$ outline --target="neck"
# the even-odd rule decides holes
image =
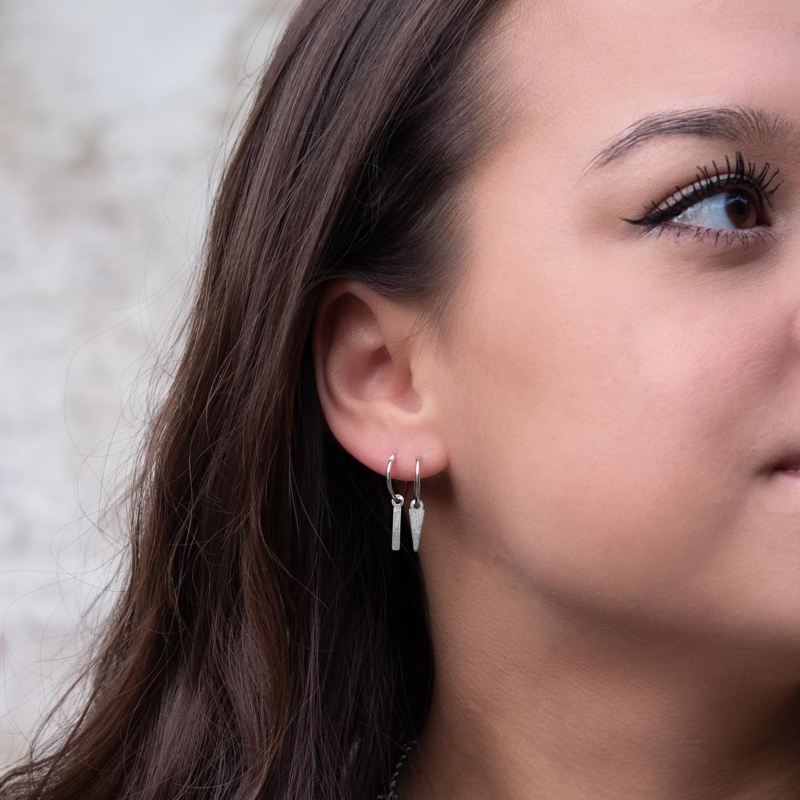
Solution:
[[[800,797],[800,684],[789,653],[767,653],[764,648],[634,623],[631,619],[615,623],[593,617],[591,609],[566,608],[554,601],[531,597],[531,591],[515,583],[501,563],[479,558],[430,534],[422,558],[429,599],[437,675],[429,717],[399,777],[399,800],[431,800],[439,797],[583,800],[600,797],[631,800],[654,797],[741,800],[795,800]]]

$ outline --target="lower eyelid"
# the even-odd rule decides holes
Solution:
[[[653,226],[647,233],[659,239],[663,232],[667,231],[670,236],[678,241],[704,243],[714,246],[731,246],[739,243],[743,251],[751,246],[766,247],[770,240],[774,239],[775,235],[770,226],[761,226],[751,229],[718,229],[686,224],[664,221]]]

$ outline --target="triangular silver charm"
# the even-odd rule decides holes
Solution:
[[[408,509],[412,538],[412,542],[414,551],[418,551],[421,534],[421,530],[424,514],[424,503],[419,499],[419,507],[415,507],[415,499],[409,503]]]

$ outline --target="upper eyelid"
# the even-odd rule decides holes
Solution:
[[[715,185],[708,190],[709,183],[697,187],[693,184],[688,187],[676,187],[676,192],[669,197],[655,208],[649,205],[647,213],[640,217],[639,221],[645,220],[651,217],[667,214],[675,209],[685,210],[703,200],[713,196],[717,193],[723,193],[725,189],[730,192],[743,185],[749,185],[739,178],[722,186]],[[751,186],[761,201],[762,195]],[[764,196],[768,206],[772,207],[768,197]],[[679,197],[678,201],[670,202],[677,196]]]
[[[768,207],[773,208],[770,199],[784,181],[770,188],[770,184],[781,171],[778,166],[766,180],[771,164],[768,160],[757,174],[754,162],[748,159],[746,168],[741,150],[736,150],[735,168],[731,168],[730,157],[726,154],[725,162],[726,169],[721,171],[715,160],[711,162],[714,168],[713,175],[707,166],[698,166],[695,180],[683,187],[676,185],[673,193],[659,203],[653,201],[646,207],[642,216],[636,219],[620,218],[630,223],[642,225],[650,223],[654,224],[670,218],[670,213],[684,201],[683,209],[729,186],[748,186],[757,194],[759,201],[765,200]],[[679,200],[673,203],[669,202],[677,196]]]
[[[748,186],[756,192],[759,198],[765,200],[767,205],[771,208],[771,196],[780,186],[782,181],[771,189],[746,176],[725,173],[719,177],[724,181],[724,184],[712,184],[708,178],[697,179],[686,187],[677,187],[675,192],[657,207],[662,209],[663,205],[678,194],[684,199],[691,200],[701,195],[712,196],[714,191],[729,187]],[[778,170],[771,176],[770,181],[778,174]],[[712,191],[706,194],[706,189],[711,186]],[[651,207],[652,211],[658,210]]]

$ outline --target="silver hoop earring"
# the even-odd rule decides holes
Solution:
[[[391,481],[391,467],[396,455],[392,453],[388,462],[386,476],[387,484],[391,499],[393,510],[392,539],[392,550],[400,550],[401,521],[401,510],[404,500],[403,495],[395,494]]]
[[[421,529],[424,513],[424,505],[420,498],[419,456],[417,457],[415,475],[415,499],[409,505],[409,518],[412,534],[412,541],[414,552],[418,551],[421,534]],[[400,550],[401,526],[401,509],[404,502],[404,497],[394,492],[391,481],[391,467],[396,455],[393,452],[388,461],[386,477],[388,490],[390,494],[393,511],[392,540],[392,550]],[[408,480],[404,485],[408,486]]]
[[[415,471],[415,500],[410,503],[408,509],[412,538],[413,548],[415,552],[419,550],[422,523],[424,515],[424,506],[420,498],[420,485],[419,462],[419,457],[417,457]]]

